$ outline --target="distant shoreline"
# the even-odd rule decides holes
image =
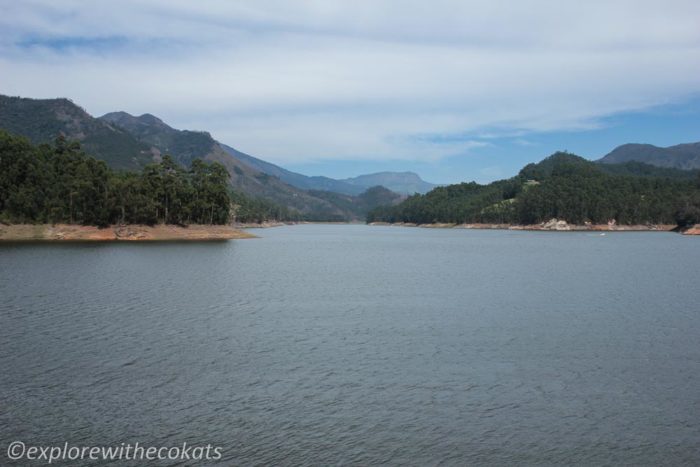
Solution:
[[[567,232],[568,231],[583,232],[587,231],[594,232],[643,232],[647,231],[656,232],[665,232],[678,231],[678,226],[667,224],[635,225],[603,224],[569,224],[564,221],[559,221],[553,218],[551,221],[539,224],[521,225],[486,223],[457,224],[453,223],[433,223],[427,224],[375,222],[368,224],[372,226],[386,226],[432,228],[445,228],[464,229],[487,230],[505,230],[538,231]],[[700,224],[680,231],[683,235],[700,235]]]
[[[234,223],[232,227],[244,229],[254,229],[278,227],[300,225],[366,225],[366,223],[358,220],[354,220],[350,221],[265,221],[261,223]]]
[[[208,241],[222,241],[237,239],[257,238],[256,236],[242,229],[275,227],[279,226],[303,224],[353,224],[337,222],[324,223],[320,222],[266,222],[259,224],[212,225],[190,225],[185,227],[173,225],[114,225],[103,228],[68,224],[0,224],[0,243],[19,242],[148,242],[171,241],[197,242]],[[373,222],[367,225],[374,226],[410,227],[448,229],[506,230],[560,232],[663,232],[679,231],[676,225],[647,225],[569,224],[563,221],[552,221],[546,223],[530,225],[490,224],[479,223],[469,224],[435,223],[427,224]],[[700,224],[679,232],[685,235],[700,235]]]
[[[102,228],[94,226],[87,226],[67,224],[14,224],[8,225],[0,223],[0,242],[44,241],[49,242],[74,241],[134,241],[138,242],[159,241],[221,241],[235,239],[255,238],[254,235],[228,225],[190,225],[185,227],[173,225],[115,225]]]

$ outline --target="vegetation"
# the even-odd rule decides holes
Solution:
[[[53,142],[57,136],[62,135],[71,140],[79,140],[85,152],[107,162],[110,167],[120,170],[139,170],[152,161],[150,146],[139,141],[127,132],[91,116],[83,109],[67,99],[30,99],[0,95],[0,128],[15,134],[27,137],[35,144]]]
[[[485,185],[472,182],[437,188],[424,195],[413,195],[398,206],[374,208],[367,216],[367,221],[426,223],[491,223],[534,224],[557,218],[573,223],[604,223],[613,220],[621,224],[676,223],[689,224],[696,220],[700,211],[700,178],[691,179],[673,172],[673,176],[653,176],[654,170],[634,165],[618,168],[604,167],[569,153],[557,153],[537,164],[529,164],[515,177]],[[629,173],[642,172],[634,175]]]
[[[239,192],[231,190],[230,194],[232,201],[232,219],[234,222],[247,223],[260,223],[270,221],[299,221],[304,220],[304,216],[297,211],[264,199],[251,197]]]
[[[355,219],[360,219],[365,218],[370,211],[380,206],[396,204],[403,196],[388,189],[382,186],[374,186],[356,196],[342,194],[334,192],[317,190],[309,190],[309,193],[315,197],[326,200],[341,209]],[[340,216],[337,220],[342,221],[348,219]]]
[[[228,189],[228,174],[225,168],[217,163],[208,164],[196,159],[189,170],[185,170],[166,155],[160,163],[147,165],[140,173],[120,173],[112,171],[106,163],[85,155],[78,144],[59,137],[54,145],[33,146],[28,140],[0,130],[0,220],[13,223],[73,223],[102,226],[115,223],[172,224],[224,224],[229,222],[231,205]]]
[[[626,175],[647,177],[682,179],[697,179],[700,175],[700,170],[684,170],[676,168],[664,167],[660,167],[637,161],[631,161],[627,162],[614,164],[597,162],[597,166],[604,172],[615,175]]]
[[[696,224],[700,224],[700,192],[695,192],[694,194],[683,198],[680,207],[675,213],[675,222],[681,227],[688,227]]]
[[[177,130],[167,125],[158,118],[150,114],[146,114],[136,117],[124,112],[112,112],[96,119],[108,123],[114,128],[125,130],[140,142],[159,149],[159,150],[172,156],[176,161],[184,166],[189,166],[193,160],[203,157],[211,152],[216,144],[210,134],[205,132],[182,130]]]

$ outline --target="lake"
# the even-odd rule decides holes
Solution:
[[[1,244],[0,248],[0,442],[5,465],[7,444],[17,439],[33,445],[117,445],[136,442],[152,446],[189,444],[222,446],[222,459],[211,465],[563,465],[691,465],[700,463],[700,239],[669,233],[566,233],[372,227],[361,225],[302,225],[252,230],[260,239],[215,243]]]

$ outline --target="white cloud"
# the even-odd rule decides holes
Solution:
[[[0,23],[0,93],[38,97],[69,96],[95,115],[114,110],[155,114],[177,127],[209,130],[220,140],[253,154],[281,163],[328,159],[398,159],[433,160],[474,150],[478,136],[439,141],[421,135],[477,135],[494,129],[522,136],[529,132],[593,127],[599,118],[618,112],[638,110],[700,93],[700,35],[698,2],[595,1],[585,2],[526,1],[505,3],[486,1],[324,1],[188,2],[184,1],[54,2],[45,1],[9,2]]]

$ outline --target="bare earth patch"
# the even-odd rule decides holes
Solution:
[[[0,241],[207,241],[254,238],[254,235],[226,225],[192,225],[185,227],[170,225],[157,225],[153,226],[139,225],[118,225],[101,228],[93,226],[87,226],[60,224],[52,225],[45,224],[39,225],[20,224],[10,225],[0,224]]]
[[[685,235],[700,235],[700,224],[695,224],[695,225],[683,231],[684,236]]]

